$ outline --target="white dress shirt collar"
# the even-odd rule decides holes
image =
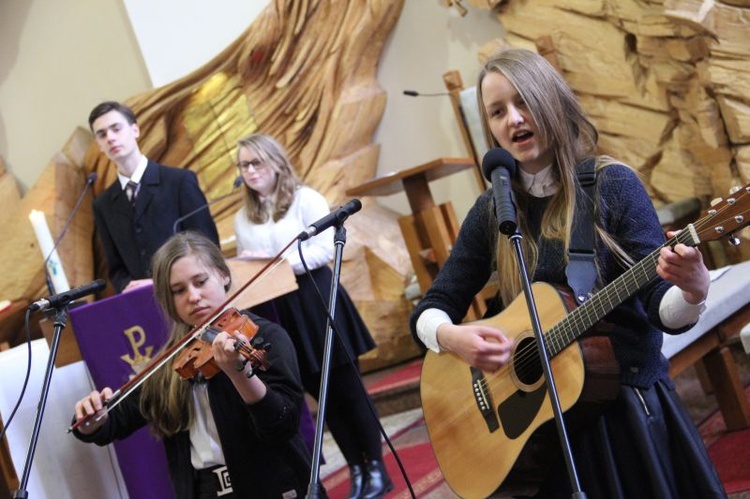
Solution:
[[[554,178],[552,171],[552,165],[550,165],[535,174],[528,173],[519,167],[521,182],[527,192],[536,197],[546,197],[555,194],[559,188],[559,184]]]
[[[141,157],[137,167],[131,177],[129,178],[123,175],[118,172],[118,179],[123,190],[125,190],[125,187],[129,181],[133,181],[137,184],[139,184],[142,178],[148,163],[148,160],[145,155],[141,155]]]

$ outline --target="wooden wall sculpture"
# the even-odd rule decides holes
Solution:
[[[750,183],[750,0],[598,0],[467,0],[475,7],[494,10],[507,35],[483,47],[481,59],[505,44],[535,49],[557,64],[601,133],[600,143],[602,151],[624,160],[642,173],[655,203],[671,202],[690,197],[698,197],[706,204],[709,199],[726,196],[731,188]],[[745,259],[750,255],[750,244],[743,244]]]
[[[288,0],[271,2],[240,38],[206,65],[179,81],[125,100],[136,112],[141,130],[140,148],[150,159],[195,170],[208,199],[216,198],[230,191],[235,175],[235,140],[257,130],[277,137],[285,145],[301,179],[324,194],[332,208],[345,202],[345,190],[375,177],[379,148],[370,141],[384,110],[386,96],[374,77],[385,41],[403,9],[403,0],[305,1]],[[418,352],[408,333],[409,302],[402,296],[411,267],[395,221],[396,214],[364,198],[362,212],[347,221],[348,236],[341,277],[380,346],[361,360],[365,370],[413,357]],[[53,161],[36,184],[3,224],[13,228],[5,242],[0,240],[0,270],[10,279],[0,284],[0,296],[22,304],[44,294],[44,281],[36,241],[27,217],[31,207],[55,214],[50,223],[54,234],[58,233],[76,201],[66,193],[79,193],[89,172],[98,172],[94,191],[98,194],[116,179],[116,167],[100,154],[88,131],[80,129],[66,147],[65,162]],[[71,286],[83,284],[104,270],[100,259],[94,262],[91,203],[87,202],[59,249]],[[212,206],[226,256],[235,255],[232,219],[241,202],[239,194]],[[4,330],[0,320],[0,340],[18,343],[17,331]],[[27,249],[24,254],[8,258],[18,246]],[[0,192],[9,180],[6,175],[0,184]]]

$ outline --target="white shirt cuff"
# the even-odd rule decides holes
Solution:
[[[676,286],[672,286],[664,295],[660,304],[659,312],[662,324],[666,327],[672,329],[678,329],[690,324],[697,322],[701,314],[706,309],[705,300],[697,304],[691,304],[685,301],[681,290]]]
[[[427,348],[437,353],[441,352],[437,339],[437,330],[443,323],[453,324],[448,314],[441,310],[433,308],[427,309],[421,313],[417,321],[416,328],[417,335]]]

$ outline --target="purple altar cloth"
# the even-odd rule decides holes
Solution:
[[[152,286],[146,286],[70,310],[70,318],[82,356],[98,390],[108,386],[115,390],[120,387],[140,368],[155,356],[168,337],[167,326],[154,297]],[[113,443],[130,498],[149,499],[167,499],[175,497],[170,479],[163,444],[150,435],[148,428],[144,427],[126,439]]]

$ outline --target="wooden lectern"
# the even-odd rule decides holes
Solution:
[[[429,182],[458,172],[478,168],[472,158],[440,158],[419,166],[377,178],[346,191],[347,196],[381,196],[405,192],[413,214],[400,217],[399,223],[422,293],[429,288],[438,272],[447,259],[459,229],[452,203],[435,204],[429,186]],[[486,308],[483,300],[476,298],[465,319],[472,320],[482,317]]]
[[[258,276],[257,280],[251,284],[236,298],[234,306],[239,309],[248,309],[298,289],[297,283],[291,267],[287,260],[283,259],[273,265],[269,266],[268,270],[262,275]],[[232,274],[232,282],[229,294],[233,293],[251,279],[256,277],[261,270],[269,264],[270,259],[261,259],[236,257],[226,260]]]

